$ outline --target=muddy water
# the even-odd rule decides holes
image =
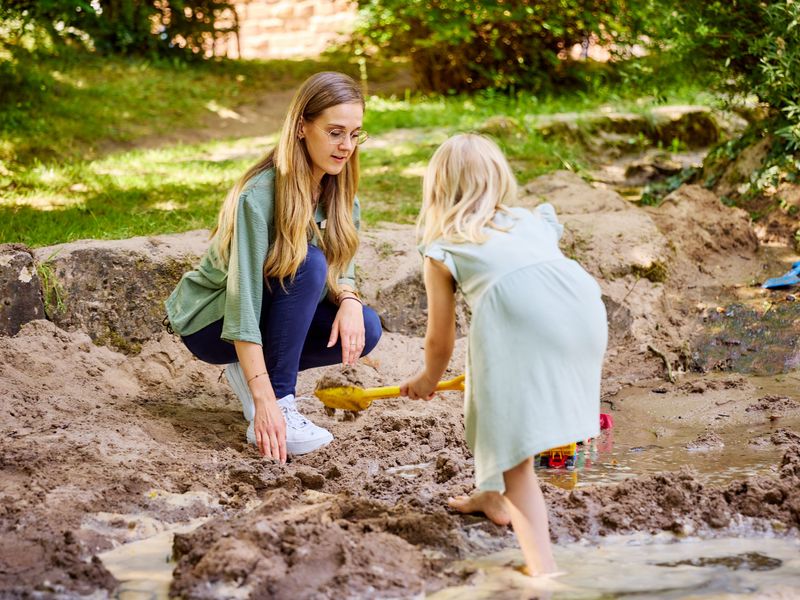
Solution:
[[[538,471],[540,479],[566,489],[589,485],[613,483],[630,477],[677,470],[684,465],[696,470],[698,479],[707,484],[718,486],[756,474],[775,473],[783,451],[771,438],[781,430],[800,431],[800,414],[797,410],[788,412],[747,410],[753,402],[742,403],[741,397],[788,398],[787,402],[799,400],[800,374],[790,374],[778,377],[732,377],[728,375],[705,375],[703,386],[689,381],[673,386],[666,386],[659,380],[626,389],[613,398],[611,410],[606,403],[603,409],[614,416],[614,427],[580,448],[574,469],[543,469]]]
[[[800,302],[795,301],[796,296],[786,291],[777,290],[769,292],[756,288],[744,290],[745,294],[739,293],[737,298],[721,306],[713,307],[705,314],[703,331],[692,341],[694,362],[703,370],[717,369],[762,375],[787,373],[800,368]]]
[[[195,529],[209,519],[200,518],[180,527],[162,532],[142,540],[125,544],[114,549],[100,554],[99,558],[120,584],[112,597],[118,600],[167,600],[175,562],[172,559],[172,546],[175,533],[185,533]]]
[[[466,597],[473,599],[521,600],[536,597],[542,600],[639,599],[670,600],[674,599],[797,598],[800,590],[800,539],[757,539],[727,538],[710,540],[679,539],[671,535],[636,535],[607,537],[599,543],[576,543],[555,547],[555,557],[563,573],[554,578],[528,578],[518,571],[524,562],[520,551],[508,550],[478,559],[462,561],[451,567],[469,580],[469,584],[447,588],[428,596],[432,600],[453,600]]]

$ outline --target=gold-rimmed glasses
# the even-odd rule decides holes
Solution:
[[[338,146],[344,144],[347,137],[347,133],[344,129],[336,127],[329,130],[321,127],[312,122],[311,123],[313,126],[327,134],[330,144]],[[350,133],[350,141],[355,146],[362,144],[370,137],[366,131],[361,130]]]

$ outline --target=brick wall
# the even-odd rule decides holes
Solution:
[[[318,56],[332,42],[346,37],[352,29],[356,14],[355,3],[351,0],[240,0],[236,5],[240,29],[238,42],[233,38],[218,42],[215,53],[232,57],[251,58],[269,59],[311,57]]]

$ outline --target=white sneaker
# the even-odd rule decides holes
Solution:
[[[287,454],[298,455],[309,453],[326,445],[333,440],[332,434],[327,430],[316,425],[299,413],[297,409],[294,396],[289,395],[277,401],[286,422],[286,444]],[[253,421],[251,422],[246,433],[247,442],[256,444]]]
[[[237,362],[226,365],[224,372],[227,379],[232,388],[242,405],[242,411],[245,419],[251,423],[251,428],[255,413],[254,401],[244,376],[240,363]],[[253,433],[253,440],[255,439]]]
[[[326,445],[333,440],[332,434],[326,429],[316,425],[298,412],[294,395],[289,395],[278,400],[278,404],[286,420],[286,430],[287,434],[286,445],[288,454],[299,455],[309,453]]]

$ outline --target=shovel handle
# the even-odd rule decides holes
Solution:
[[[400,386],[385,386],[387,387],[369,388],[364,390],[362,397],[368,399],[390,398],[400,396]],[[450,380],[439,382],[434,391],[463,391],[465,376],[461,375]]]

